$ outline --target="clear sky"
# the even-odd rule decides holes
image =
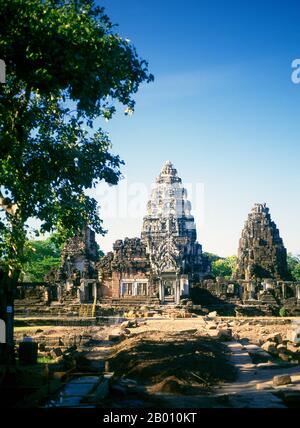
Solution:
[[[116,239],[139,236],[147,197],[142,196],[139,208],[133,216],[135,200],[127,211],[117,209],[113,201],[117,194],[126,202],[131,201],[121,189],[127,187],[133,192],[144,184],[148,187],[158,174],[163,163],[170,158],[181,177],[191,188],[192,203],[195,188],[199,182],[200,194],[192,211],[197,221],[198,239],[204,250],[226,256],[236,253],[241,230],[248,213],[255,202],[266,202],[277,225],[288,251],[300,254],[300,200],[299,196],[300,182],[299,164],[300,156],[300,85],[291,83],[292,61],[300,56],[300,0],[221,0],[217,1],[205,0],[127,0],[100,0],[99,4],[104,6],[112,21],[119,24],[118,32],[132,41],[141,57],[149,60],[149,68],[155,77],[155,82],[142,87],[136,97],[136,111],[132,117],[124,116],[122,110],[109,122],[102,125],[110,134],[114,152],[120,154],[126,164],[123,168],[125,179],[118,190],[111,188],[105,195],[101,185],[94,194],[103,208],[104,227],[108,229],[107,235],[99,240],[101,248],[108,252]]]

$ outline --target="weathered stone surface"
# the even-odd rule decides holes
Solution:
[[[125,337],[123,333],[115,333],[113,334],[109,334],[108,336],[108,340],[113,342],[117,342],[123,340]]]
[[[285,362],[289,362],[290,358],[288,354],[285,352],[280,351],[278,354],[278,356],[281,360]]]
[[[227,341],[232,340],[232,330],[230,329],[220,329],[218,333],[218,338],[222,341]]]
[[[289,333],[288,337],[290,341],[294,343],[294,345],[299,345],[300,347],[300,327],[298,327],[289,332]]]
[[[217,316],[217,312],[215,311],[208,313],[207,318],[211,319],[215,319]]]
[[[265,341],[274,342],[278,344],[282,343],[282,338],[281,334],[276,332],[277,333],[273,333],[268,335],[264,338]]]
[[[278,353],[287,353],[287,351],[288,351],[286,346],[282,344],[278,344],[280,345],[277,345],[277,349]]]
[[[300,358],[300,348],[296,346],[292,343],[288,342],[286,346],[288,351],[292,353],[295,353],[299,355]]]
[[[236,273],[236,277],[248,280],[259,278],[271,278],[281,280],[285,280],[289,279],[287,264],[287,253],[275,223],[271,219],[268,207],[264,204],[255,204],[255,205],[248,217],[243,230],[239,245],[238,256],[238,264]]]
[[[259,390],[268,390],[272,389],[272,386],[267,382],[265,383],[257,383],[256,385],[256,389]]]
[[[50,271],[45,279],[50,282],[57,281],[65,281],[69,279],[75,282],[78,286],[80,278],[96,278],[95,262],[98,258],[98,248],[95,239],[95,232],[86,226],[83,230],[82,233],[68,240],[63,248],[61,256],[61,267],[57,270]]]
[[[263,350],[269,353],[273,354],[277,354],[277,346],[276,342],[266,341],[261,347]]]
[[[125,321],[120,324],[120,329],[126,329],[132,326],[132,322],[128,321]]]
[[[210,330],[215,329],[217,329],[217,324],[214,322],[209,322],[206,324],[206,328]]]
[[[291,376],[289,375],[278,375],[273,377],[273,385],[276,386],[286,385],[292,383]]]
[[[50,354],[52,358],[56,358],[62,356],[63,352],[62,352],[61,348],[57,347],[57,348],[52,349],[50,353]]]
[[[40,352],[45,352],[46,350],[46,346],[44,342],[41,342],[38,344],[38,348]]]

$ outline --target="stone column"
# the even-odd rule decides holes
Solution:
[[[46,304],[50,303],[50,298],[49,289],[46,287],[44,290],[44,301]]]
[[[164,288],[162,279],[160,279],[159,288],[159,299],[162,304],[164,300]]]
[[[286,285],[283,281],[282,286],[282,298],[285,299],[286,297]]]
[[[57,299],[60,303],[62,299],[62,287],[63,286],[59,285],[57,287]]]
[[[78,303],[82,304],[81,303],[81,292],[79,287],[77,290],[77,295]]]
[[[93,287],[93,294],[94,300],[96,298],[97,301],[97,284],[98,283],[94,282]]]
[[[86,283],[84,279],[81,279],[80,284],[80,289],[79,287],[80,293],[80,303],[82,303],[86,302]]]
[[[180,281],[177,276],[175,283],[175,303],[178,305],[180,302]]]
[[[132,294],[133,296],[137,296],[137,283],[135,280],[132,285]]]
[[[256,298],[255,287],[256,287],[255,283],[251,282],[250,285],[250,300],[255,300]]]

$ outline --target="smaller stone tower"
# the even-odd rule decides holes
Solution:
[[[285,248],[276,225],[272,220],[269,212],[269,208],[264,204],[257,203],[249,214],[244,227],[239,243],[237,271],[235,277],[246,280],[270,278],[277,280],[287,280],[289,276],[287,264],[287,252]]]

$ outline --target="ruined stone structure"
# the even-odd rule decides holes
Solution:
[[[163,167],[158,177],[147,206],[147,214],[144,218],[141,236],[149,254],[152,271],[159,285],[159,297],[162,302],[166,296],[173,296],[178,303],[181,295],[189,296],[189,288],[210,272],[210,267],[207,260],[203,255],[201,245],[196,241],[197,237],[196,226],[191,211],[191,204],[187,197],[187,192],[182,185],[182,181],[172,163],[168,161]]]
[[[300,315],[300,282],[290,281],[287,264],[287,253],[277,228],[265,204],[256,204],[249,215],[239,243],[237,271],[231,280],[212,277],[208,259],[203,255],[201,246],[197,241],[196,227],[186,192],[174,166],[170,161],[166,162],[157,178],[148,203],[140,238],[119,240],[114,243],[113,250],[99,260],[95,234],[86,226],[81,235],[68,240],[62,252],[62,261],[60,269],[51,271],[46,278],[47,285],[19,287],[17,303],[20,311],[35,305],[43,312],[42,301],[51,313],[59,313],[65,311],[72,315],[81,308],[91,306],[93,311],[89,316],[95,313],[96,304],[112,307],[155,304],[187,302],[186,296],[203,309],[215,310],[224,314],[243,313],[247,315],[278,315],[283,309],[290,315]]]
[[[155,296],[155,291],[150,283],[150,272],[151,268],[149,258],[146,252],[146,247],[139,238],[128,239],[127,237],[124,241],[120,240],[116,241],[113,247],[113,252],[109,252],[106,256],[101,259],[97,266],[99,273],[99,280],[101,284],[100,292],[102,297],[107,297],[117,299],[121,296],[128,298],[136,297],[139,298],[145,298],[148,296]]]
[[[85,227],[81,235],[77,236],[68,240],[62,251],[62,263],[58,274],[60,279],[66,279],[74,273],[78,273],[83,278],[88,278],[95,277],[95,266],[94,262],[98,260],[98,247],[95,238],[95,232],[88,227]]]
[[[269,278],[277,280],[289,280],[287,261],[287,252],[284,246],[275,223],[271,219],[268,207],[264,204],[256,204],[250,213],[243,229],[239,245],[238,254],[238,264],[236,277],[247,280],[256,279],[264,279]]]
[[[245,314],[260,315],[264,314],[275,315],[279,313],[280,308],[284,307],[287,313],[295,315],[300,314],[300,283],[291,281],[287,264],[287,253],[275,223],[271,219],[269,208],[264,204],[255,204],[246,221],[239,243],[237,269],[232,279],[228,281],[223,278],[219,278],[201,281],[197,287],[197,299],[209,305],[215,305],[220,308],[229,304],[242,308]]]
[[[99,285],[97,281],[97,272],[95,267],[95,263],[98,259],[98,247],[95,238],[95,232],[88,227],[85,227],[80,235],[70,238],[66,243],[62,251],[61,260],[61,265],[59,269],[50,271],[45,280],[51,284],[56,284],[57,288],[57,299],[60,300],[68,293],[70,298],[75,297],[80,302],[90,302],[97,298]]]
[[[210,266],[208,260],[202,255],[202,247],[196,240],[197,235],[194,218],[191,214],[191,205],[187,198],[187,192],[182,186],[182,182],[171,162],[167,161],[163,167],[157,179],[149,201],[147,205],[147,214],[144,218],[141,239],[117,241],[114,246],[114,252],[109,254],[100,262],[99,267],[103,292],[103,296],[115,298],[142,296],[150,298],[158,298],[162,302],[167,301],[179,303],[181,297],[189,295],[190,287],[210,272]]]

